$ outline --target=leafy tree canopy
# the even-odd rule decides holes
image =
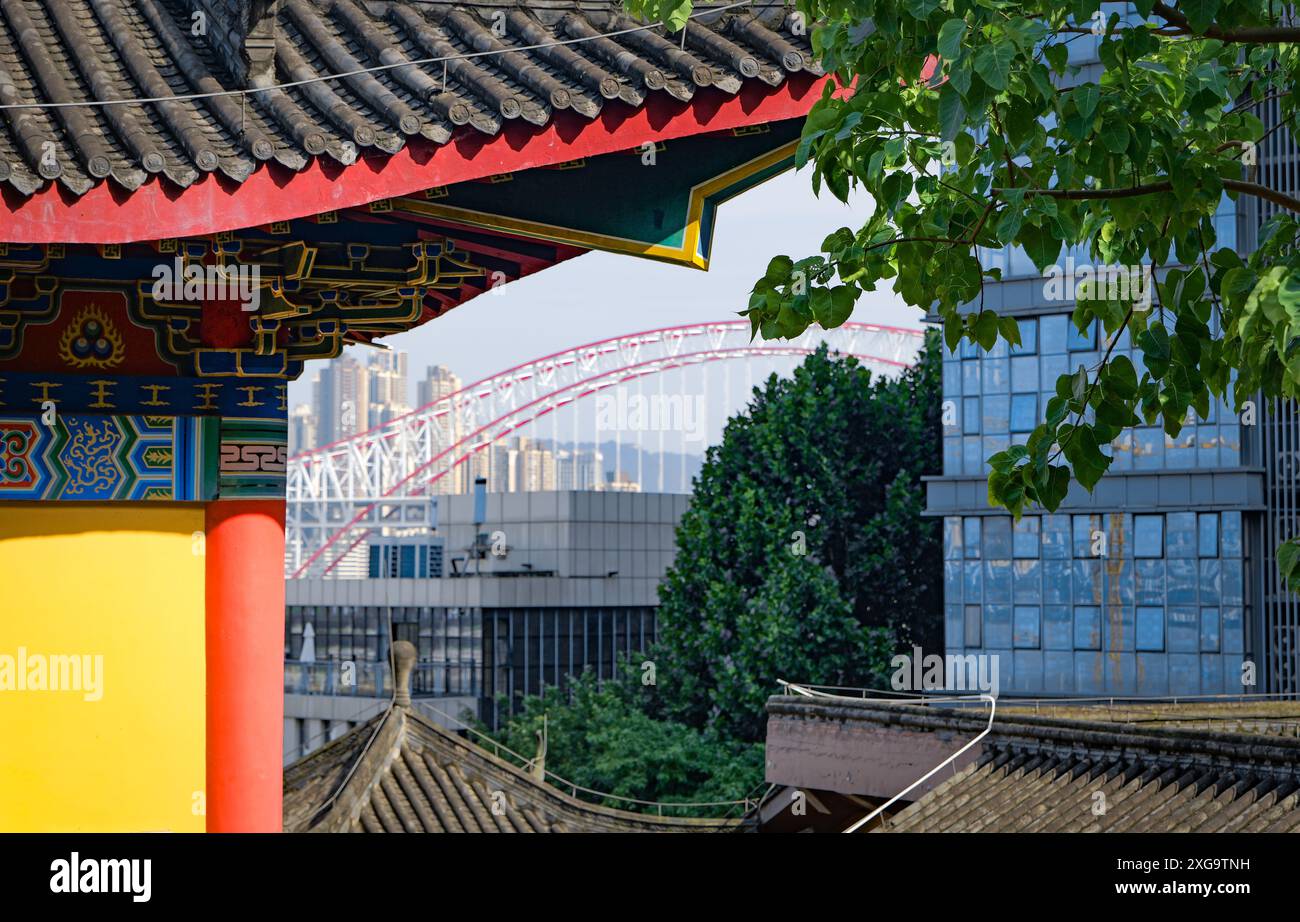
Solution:
[[[709,449],[689,508],[677,531],[677,557],[660,588],[657,650],[658,692],[670,717],[735,739],[760,740],[765,726],[764,704],[778,678],[832,685],[876,685],[884,681],[897,643],[941,646],[941,551],[938,523],[922,517],[924,497],[920,476],[939,469],[940,346],[932,333],[917,365],[893,380],[876,377],[853,359],[829,355],[824,347],[806,359],[789,379],[772,376],[744,412],[728,421],[721,443]]]
[[[1255,395],[1297,397],[1300,390],[1300,201],[1254,181],[1257,151],[1294,118],[1300,33],[1287,4],[1261,0],[1135,0],[1131,8],[1092,0],[798,0],[816,51],[833,79],[808,118],[796,162],[811,167],[812,185],[845,200],[854,188],[867,191],[876,209],[860,228],[840,228],[825,239],[821,253],[799,259],[777,255],[755,287],[746,312],[763,338],[794,336],[814,322],[829,328],[845,321],[860,293],[886,282],[911,305],[938,313],[950,348],[964,338],[989,349],[999,337],[1018,343],[1016,323],[981,304],[982,285],[999,273],[981,268],[976,248],[1022,247],[1042,273],[1059,262],[1064,247],[1082,247],[1098,266],[1157,266],[1149,307],[1098,285],[1078,298],[1073,319],[1081,331],[1098,319],[1111,341],[1126,327],[1143,358],[1141,371],[1123,355],[1061,377],[1043,420],[1026,442],[992,457],[989,499],[1019,515],[1029,503],[1056,510],[1074,479],[1090,490],[1112,462],[1104,448],[1131,426],[1160,422],[1175,437],[1193,408],[1204,417],[1216,397],[1245,412]],[[1254,198],[1274,211],[1248,260],[1218,240],[1212,218],[1225,195],[1239,203]],[[689,0],[629,0],[633,10],[678,29],[692,9]],[[1102,76],[1087,81],[1070,62],[1070,43],[1097,34]],[[1300,575],[1300,549],[1293,541],[1280,554],[1284,574]],[[1264,126],[1260,104],[1276,105],[1281,118]]]

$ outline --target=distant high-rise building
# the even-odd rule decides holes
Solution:
[[[323,445],[357,434],[368,428],[369,414],[369,391],[366,370],[351,354],[344,354],[326,363],[319,373],[317,385],[313,387],[318,444]]]
[[[368,427],[379,426],[405,413],[410,409],[408,393],[407,353],[398,351],[384,351],[372,355],[366,371],[368,382]]]
[[[416,407],[423,407],[461,390],[462,380],[444,365],[434,365],[427,369],[424,378],[417,381]],[[455,494],[467,492],[476,476],[488,477],[489,457],[486,450],[452,469],[449,473],[430,486],[432,492],[442,494]],[[465,432],[463,420],[458,411],[439,417],[443,436],[451,443],[460,440]]]
[[[434,365],[427,369],[425,377],[417,382],[417,406],[423,407],[441,398],[449,395],[461,389],[462,385],[461,378],[444,365]]]
[[[315,416],[311,406],[307,404],[297,404],[289,416],[288,441],[290,454],[295,454],[317,448],[316,421]]]
[[[602,474],[604,459],[603,453],[596,451],[562,449],[556,453],[556,472],[557,490],[600,491],[606,488]]]
[[[622,492],[637,493],[641,492],[641,487],[640,483],[634,480],[625,471],[617,471],[609,473],[605,489],[612,492]]]

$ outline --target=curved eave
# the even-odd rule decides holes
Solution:
[[[299,173],[268,162],[240,184],[213,174],[183,190],[156,178],[132,192],[104,182],[77,198],[56,183],[26,198],[7,186],[2,193],[0,241],[18,244],[59,243],[106,244],[203,235],[296,219],[421,192],[434,187],[552,165],[702,133],[752,126],[804,116],[820,96],[826,78],[797,73],[775,87],[751,81],[733,96],[709,88],[687,102],[655,97],[639,107],[607,105],[593,122],[569,112],[559,112],[542,128],[513,121],[491,138],[463,127],[445,145],[414,139],[392,156],[371,154],[346,167],[320,157]]]

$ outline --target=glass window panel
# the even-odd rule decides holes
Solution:
[[[1096,559],[1075,559],[1073,563],[1073,596],[1076,603],[1097,605],[1102,602],[1101,561]]]
[[[1031,354],[1037,351],[1037,339],[1038,321],[1034,318],[1022,318],[1017,321],[1021,342],[1019,346],[1013,347],[1012,354]]]
[[[1036,606],[1018,606],[1014,607],[1013,645],[1018,648],[1026,648],[1037,649],[1040,645],[1040,609]]]
[[[984,434],[991,435],[1009,432],[1010,422],[1010,398],[1006,395],[1001,396],[988,396],[983,399],[982,430]]]
[[[1102,609],[1103,631],[1102,649],[1109,651],[1135,651],[1135,621],[1134,609],[1123,606],[1108,606]]]
[[[1013,584],[1014,602],[1021,604],[1037,604],[1041,602],[1041,570],[1039,561],[1032,559],[1020,559],[1013,562]]]
[[[963,598],[965,602],[977,603],[981,601],[983,597],[982,587],[983,577],[983,565],[978,561],[965,561],[964,566],[963,589]]]
[[[963,646],[964,636],[964,619],[963,606],[959,604],[946,604],[945,609],[945,649]]]
[[[984,540],[984,557],[993,559],[1012,558],[1012,518],[1008,516],[985,516],[983,520]]]
[[[1008,604],[992,604],[984,606],[984,643],[987,648],[1010,648],[1012,644],[1012,607]]]
[[[1221,599],[1221,568],[1219,559],[1201,559],[1199,563],[1200,576],[1199,580],[1200,590],[1200,602],[1204,605],[1218,605]]]
[[[1101,628],[1100,607],[1081,606],[1074,609],[1074,645],[1075,649],[1092,650],[1100,650]]]
[[[978,344],[968,339],[962,339],[959,344],[961,358],[966,359],[978,358],[981,354],[981,350]]]
[[[1197,601],[1197,584],[1198,578],[1197,561],[1192,559],[1167,559],[1166,564],[1166,597],[1170,604],[1186,604],[1195,605]]]
[[[964,360],[962,364],[962,393],[968,396],[979,395],[981,391],[980,362],[976,360]]]
[[[1058,378],[1068,373],[1069,367],[1067,357],[1063,354],[1040,356],[1040,379],[1039,390],[1045,393],[1052,394],[1056,393]]]
[[[962,600],[962,564],[958,561],[945,561],[944,568],[944,596],[947,601],[956,602]]]
[[[963,440],[963,464],[965,473],[969,475],[977,475],[982,473],[984,464],[983,441],[977,436],[965,436]]]
[[[1219,557],[1218,529],[1219,517],[1217,513],[1207,513],[1198,515],[1198,554],[1202,557]]]
[[[1065,559],[1071,557],[1070,522],[1070,516],[1061,514],[1043,516],[1042,533],[1043,557],[1053,559]]]
[[[1133,435],[1131,430],[1125,430],[1119,434],[1110,446],[1110,455],[1113,459],[1109,470],[1116,471],[1124,471],[1131,470],[1133,466]]]
[[[966,647],[982,647],[982,608],[978,605],[966,605],[964,609],[965,615],[965,624],[964,639]]]
[[[1163,466],[1165,438],[1162,430],[1151,428],[1140,428],[1133,431],[1133,463],[1134,469],[1141,470],[1158,469]]]
[[[980,517],[971,516],[963,519],[964,539],[964,555],[968,558],[979,558],[981,550],[981,530],[982,521]]]
[[[1198,610],[1190,606],[1171,606],[1168,610],[1168,650],[1172,652],[1196,652],[1199,647],[1199,639],[1200,627]]]
[[[956,398],[962,396],[961,363],[956,361],[944,361],[943,366],[943,397]]]
[[[1010,427],[1012,432],[1029,432],[1033,430],[1039,421],[1036,393],[1014,395],[1011,400]]]
[[[1222,553],[1224,557],[1242,557],[1242,520],[1240,511],[1228,511],[1223,513],[1221,517],[1222,531]]]
[[[1202,608],[1200,614],[1200,649],[1204,652],[1218,652],[1220,648],[1220,613],[1218,608]]]
[[[1163,604],[1165,596],[1165,580],[1164,575],[1165,561],[1158,560],[1135,560],[1136,576],[1136,604]]]
[[[1013,534],[1014,556],[1018,558],[1036,558],[1040,556],[1040,518],[1036,516],[1023,516],[1020,521],[1013,524]]]
[[[1137,607],[1136,614],[1136,650],[1141,651],[1164,651],[1164,611],[1161,607]]]
[[[1043,598],[1045,603],[1053,603],[1063,604],[1071,602],[1071,562],[1067,560],[1044,560],[1043,565]]]
[[[1067,606],[1045,606],[1043,610],[1043,648],[1051,650],[1067,650],[1072,648],[1073,644],[1071,634],[1071,609]]]
[[[1164,556],[1164,541],[1163,537],[1164,523],[1163,515],[1134,515],[1134,556],[1140,558],[1156,558]]]
[[[983,447],[984,458],[986,459],[1008,448],[1010,443],[1008,435],[1004,434],[998,435],[986,435],[983,439]],[[987,473],[987,463],[981,469],[981,473]]]
[[[983,360],[983,380],[982,393],[987,394],[1002,394],[1009,393],[1010,387],[1010,371],[1009,360],[1005,358],[989,358]],[[998,342],[1004,344],[1004,340]]]
[[[1064,353],[1066,351],[1068,315],[1064,314],[1039,317],[1039,349],[1044,355]]]
[[[1190,558],[1196,556],[1196,514],[1191,512],[1168,513],[1166,519],[1167,535],[1166,556],[1170,558]]]
[[[1112,604],[1116,603],[1128,606],[1135,604],[1135,591],[1134,562],[1130,560],[1110,560],[1105,562],[1104,568],[1106,584],[1106,599]]]
[[[1096,515],[1074,515],[1072,519],[1073,535],[1073,553],[1076,558],[1087,558],[1100,555],[1093,551],[1104,549],[1104,543],[1097,542],[1100,536],[1093,534],[1100,531],[1100,517]]]
[[[1011,389],[1015,393],[1037,392],[1040,388],[1038,359],[1035,355],[1013,357],[1011,361]]]
[[[1011,560],[985,560],[984,602],[1011,603]]]
[[[949,560],[962,558],[962,523],[960,517],[944,517],[944,559]]]
[[[943,443],[943,471],[945,476],[956,476],[962,474],[962,440],[958,438],[944,438]]]
[[[1068,324],[1068,350],[1072,352],[1089,351],[1096,348],[1097,334],[1097,320],[1092,320],[1084,332],[1080,332],[1072,321]]]
[[[1184,427],[1177,437],[1165,435],[1165,466],[1174,469],[1182,469],[1194,467],[1196,459],[1195,452],[1195,427]]]
[[[1242,560],[1229,558],[1221,561],[1220,585],[1221,589],[1220,595],[1222,603],[1226,605],[1239,605],[1244,603],[1243,574]]]
[[[968,435],[976,435],[980,433],[981,415],[981,399],[977,397],[965,397],[962,402],[963,409],[962,418],[962,433]]]
[[[1219,467],[1219,456],[1218,427],[1211,425],[1201,425],[1196,428],[1196,466],[1203,468]]]
[[[1221,638],[1222,652],[1232,654],[1241,654],[1243,647],[1243,616],[1241,607],[1230,607],[1226,606],[1221,609],[1222,624],[1221,629]]]
[[[1237,425],[1222,425],[1219,427],[1220,465],[1228,467],[1235,467],[1241,464],[1241,427]]]

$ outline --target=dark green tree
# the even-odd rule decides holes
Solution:
[[[937,523],[921,517],[924,501],[921,475],[940,471],[940,356],[937,336],[930,334],[918,364],[893,380],[874,375],[854,359],[828,354],[825,347],[809,357],[790,378],[770,377],[745,412],[728,421],[721,444],[710,448],[689,508],[677,532],[677,559],[660,591],[657,692],[669,717],[737,739],[761,740],[765,723],[763,705],[778,679],[837,685],[882,685],[896,646],[917,643],[936,649],[941,642],[940,538]]]

